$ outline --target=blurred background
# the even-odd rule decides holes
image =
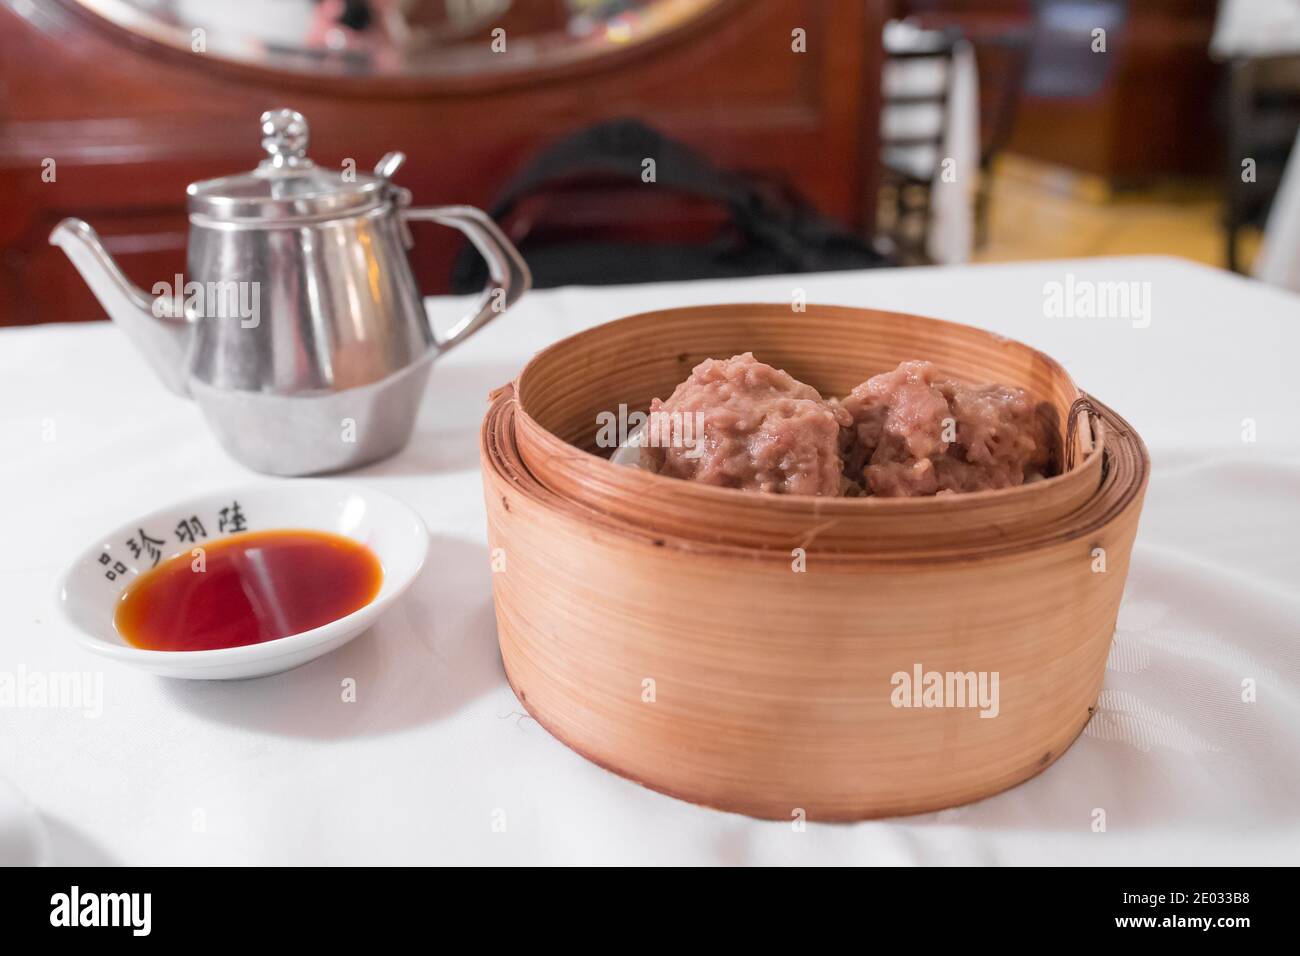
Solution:
[[[103,312],[47,234],[62,217],[76,214],[94,224],[127,274],[145,288],[184,271],[187,183],[253,168],[260,157],[258,114],[291,105],[311,121],[310,154],[318,164],[368,169],[389,149],[408,153],[400,178],[419,204],[470,203],[492,211],[524,252],[541,286],[859,268],[1126,254],[1175,254],[1300,290],[1300,0],[245,0],[0,0],[0,325],[103,319]],[[417,236],[412,262],[428,294],[475,288],[479,265],[450,234]]]

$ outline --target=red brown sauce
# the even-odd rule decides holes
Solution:
[[[271,641],[330,623],[368,604],[379,591],[383,578],[382,566],[370,548],[348,538],[325,532],[302,530],[268,530],[233,535],[205,546],[200,571],[197,556],[187,551],[168,559],[135,580],[122,594],[114,616],[116,630],[134,647],[165,651],[193,651],[235,647]]]

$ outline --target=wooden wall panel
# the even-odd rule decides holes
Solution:
[[[608,118],[637,116],[696,147],[722,165],[776,175],[789,181],[826,213],[859,230],[874,218],[882,4],[871,0],[730,0],[708,18],[627,57],[551,72],[520,84],[446,85],[275,76],[163,49],[86,15],[66,0],[46,0],[27,20],[0,5],[0,325],[99,318],[103,315],[62,254],[45,243],[50,229],[64,215],[78,215],[99,228],[131,277],[145,287],[184,268],[184,187],[193,180],[252,168],[260,157],[257,117],[263,109],[288,105],[305,112],[312,126],[311,156],[323,165],[353,158],[365,169],[391,148],[404,150],[409,159],[398,177],[420,204],[463,202],[486,206],[502,184],[543,145],[586,124]],[[444,291],[457,240],[429,231],[418,236],[414,263],[426,290]],[[791,30],[807,30],[807,53],[791,52]],[[56,181],[42,182],[42,161],[56,161]]]
[[[1020,102],[1009,150],[1101,176],[1119,184],[1169,175],[1202,174],[1215,171],[1221,166],[1220,137],[1215,121],[1215,98],[1222,72],[1208,56],[1217,0],[1129,0],[1124,6],[1124,23],[1108,36],[1107,52],[1098,55],[1105,79],[1091,95],[1072,97],[1023,95]],[[910,16],[929,26],[956,26],[972,37],[978,57],[983,39],[1006,30],[1025,32],[1051,56],[1062,52],[1034,29],[1040,9],[1057,4],[1082,8],[1086,5],[1068,0],[895,0],[894,14]]]

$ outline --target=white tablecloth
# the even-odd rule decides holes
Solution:
[[[50,831],[55,861],[141,863],[1212,863],[1300,863],[1300,341],[1300,297],[1245,279],[1172,259],[1134,258],[788,277],[535,293],[436,368],[412,445],[401,456],[348,477],[402,496],[423,514],[432,532],[431,561],[411,593],[371,632],[334,654],[285,675],[236,684],[155,679],[92,656],[73,642],[53,603],[56,574],[96,534],[166,501],[249,480],[249,474],[222,454],[194,407],[165,393],[116,329],[104,324],[0,330],[0,672],[102,672],[103,716],[64,709],[0,708],[0,771],[35,804]],[[796,829],[691,806],[654,793],[586,763],[527,718],[504,680],[495,638],[475,437],[488,390],[511,379],[534,350],[569,333],[623,314],[656,307],[738,300],[787,301],[797,288],[814,301],[907,310],[959,320],[1020,338],[1060,358],[1079,382],[1130,419],[1150,445],[1155,464],[1099,712],[1073,748],[1038,778],[979,804],[912,818]],[[1045,317],[1044,286],[1073,280],[1150,282],[1152,321]],[[340,702],[340,680],[356,678],[358,702]],[[1256,701],[1241,700],[1246,679],[1255,681]],[[1106,832],[1092,828],[1104,809]]]

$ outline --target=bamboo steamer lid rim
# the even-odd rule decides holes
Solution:
[[[1049,355],[1018,340],[989,331],[937,318],[891,311],[809,303],[804,314],[854,315],[867,312],[929,328],[931,332],[967,335],[976,332],[992,341],[1019,349],[1072,386],[1075,396],[1064,425],[1064,459],[1060,473],[1015,487],[946,495],[911,497],[770,496],[772,509],[806,512],[812,516],[858,515],[878,511],[900,515],[913,514],[929,516],[967,512],[980,507],[996,508],[1028,493],[1041,493],[1075,477],[1075,469],[1101,471],[1099,459],[1104,459],[1105,429],[1093,403],[1073,381],[1062,365]],[[683,480],[613,464],[608,458],[570,443],[541,425],[528,411],[528,388],[530,372],[562,350],[571,348],[617,328],[667,314],[734,315],[769,312],[775,308],[788,309],[788,305],[768,303],[729,303],[641,312],[615,319],[571,335],[537,352],[514,381],[489,393],[492,400],[507,390],[516,407],[516,427],[546,444],[548,456],[600,474],[620,476],[616,480],[668,493],[668,488],[681,486]],[[756,492],[689,482],[689,494],[703,504],[726,508],[738,495],[751,496]]]
[[[859,553],[824,552],[818,561],[850,571],[867,566],[927,566],[948,562],[968,562],[976,558],[1015,557],[1028,551],[1098,534],[1144,492],[1150,467],[1149,453],[1137,432],[1112,410],[1084,394],[1090,413],[1119,439],[1095,452],[1102,459],[1102,481],[1092,502],[1073,517],[1084,521],[1061,522],[1030,540],[1009,540],[1001,545],[953,551],[930,549],[874,555]],[[648,549],[673,551],[694,557],[711,557],[789,563],[789,550],[722,543],[685,538],[648,527],[637,526],[563,498],[537,482],[515,450],[503,446],[514,445],[515,417],[521,414],[514,382],[490,392],[492,403],[479,435],[482,460],[535,506],[581,518],[593,529]],[[1130,479],[1116,491],[1116,469],[1109,458],[1117,453],[1125,459],[1120,471]],[[645,474],[644,478],[679,484],[681,479]],[[586,456],[613,468],[623,469],[585,451]],[[1002,491],[974,493],[980,495],[1006,495]],[[1106,508],[1099,510],[1092,505],[1105,499]],[[856,499],[825,499],[835,501],[852,501]],[[708,489],[731,492],[735,489]]]

